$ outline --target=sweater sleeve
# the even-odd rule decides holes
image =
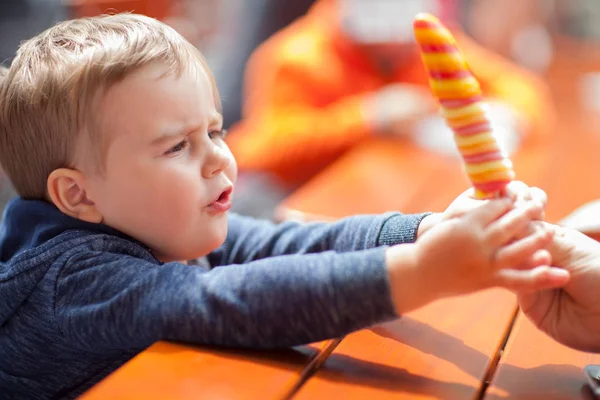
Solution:
[[[245,264],[207,270],[179,263],[157,264],[134,257],[92,250],[71,257],[62,268],[56,285],[55,302],[55,315],[59,328],[75,348],[95,352],[143,349],[158,340],[170,340],[196,344],[257,348],[273,348],[293,346],[340,336],[395,317],[385,265],[385,248],[367,250],[343,253],[327,252],[316,254],[278,256]]]
[[[258,220],[233,214],[229,215],[229,230],[225,243],[208,257],[210,264],[215,266],[249,262],[253,260],[282,255],[315,253],[332,250],[338,253],[368,249],[379,246],[415,242],[419,224],[428,213],[414,214],[387,213],[380,215],[364,215],[345,218],[336,222],[322,223],[310,223],[288,222],[277,224],[263,220]]]

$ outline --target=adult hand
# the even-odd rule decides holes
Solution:
[[[600,352],[600,243],[575,230],[562,227],[554,226],[555,232],[548,248],[553,260],[552,264],[565,269],[570,273],[570,279],[567,285],[559,289],[552,289],[535,292],[524,292],[518,294],[519,305],[527,317],[541,330],[559,342],[573,348],[585,351]]]

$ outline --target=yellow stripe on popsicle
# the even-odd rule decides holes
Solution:
[[[432,92],[440,102],[442,115],[454,133],[455,142],[465,163],[465,170],[471,181],[476,186],[475,195],[479,198],[496,197],[505,185],[515,177],[511,161],[502,154],[486,113],[486,105],[481,99],[481,89],[479,83],[472,74],[450,31],[435,17],[429,14],[418,14],[414,22],[414,33],[420,47],[422,59],[430,77],[429,81]]]
[[[506,159],[502,160],[485,162],[474,164],[465,163],[465,168],[468,174],[473,175],[478,175],[483,173],[492,171],[497,172],[501,172],[509,170],[512,168],[512,164],[510,160]]]

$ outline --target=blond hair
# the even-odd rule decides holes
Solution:
[[[186,68],[202,68],[211,79],[216,106],[220,109],[219,99],[214,79],[201,53],[173,29],[154,19],[136,14],[116,14],[67,21],[60,23],[22,44],[5,77],[0,71],[0,162],[20,197],[37,199],[47,198],[47,178],[54,169],[65,167],[72,168],[82,138],[86,139],[92,154],[102,166],[106,145],[98,131],[102,125],[102,117],[95,108],[103,92],[136,70],[151,63],[160,62],[167,66],[167,72],[179,74]]]

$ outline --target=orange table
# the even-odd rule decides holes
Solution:
[[[389,211],[419,212],[427,209],[412,200],[420,197],[420,192],[433,182],[443,182],[444,188],[451,184],[453,190],[441,191],[438,205],[447,204],[468,187],[468,182],[463,173],[458,159],[433,155],[407,142],[400,142],[393,140],[378,140],[365,143],[351,151],[288,197],[276,210],[276,214],[279,219],[287,219],[294,218],[307,220],[337,218],[355,214],[379,213]],[[453,193],[449,198],[447,192]]]
[[[322,362],[318,355],[325,351],[329,342],[280,351],[239,351],[202,348],[162,342],[158,342],[131,360],[124,366],[88,391],[80,398],[85,400],[154,399],[183,399],[196,400],[200,398],[213,399],[277,399],[284,398],[314,369]]]
[[[276,210],[277,219],[324,220],[358,214],[380,213],[388,211],[401,211],[407,213],[413,213],[427,211],[443,211],[458,195],[469,187],[469,183],[462,169],[461,161],[457,158],[432,154],[412,144],[390,140],[373,140],[350,151],[283,201]],[[545,176],[544,169],[550,155],[545,144],[520,149],[512,158],[518,178],[534,185],[541,185]]]
[[[592,395],[587,387],[583,372],[583,367],[588,364],[600,364],[600,355],[576,351],[561,345],[557,343],[535,328],[531,322],[520,313],[512,332],[490,387],[486,393],[485,400],[494,400],[503,398],[518,399],[538,399],[551,400],[574,399],[593,399]]]
[[[344,399],[412,399],[425,398],[462,399],[475,398],[481,390],[481,383],[489,374],[499,348],[503,345],[505,334],[516,312],[516,304],[513,295],[498,288],[473,295],[436,302],[409,314],[376,330],[378,335],[366,329],[347,336],[319,370],[298,392],[294,399],[326,399],[338,397]]]

